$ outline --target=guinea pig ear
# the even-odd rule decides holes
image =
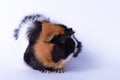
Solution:
[[[54,34],[53,34],[49,36],[43,41],[48,43],[54,38]]]
[[[69,28],[65,30],[65,32],[67,35],[71,35],[75,33],[72,28]]]

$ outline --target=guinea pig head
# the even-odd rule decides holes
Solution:
[[[74,30],[73,32],[72,28],[70,28],[66,29],[68,28],[64,29],[64,34],[60,35],[53,36],[55,37],[51,40],[52,41],[50,42],[55,44],[53,47],[52,53],[52,57],[53,61],[58,62],[61,58],[63,60],[67,58],[70,54],[74,52],[75,48],[75,43],[73,39],[70,37],[74,34]]]

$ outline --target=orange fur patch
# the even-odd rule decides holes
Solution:
[[[52,36],[62,34],[64,34],[64,28],[61,27],[57,25],[46,22],[43,22],[42,25],[42,30],[41,35],[40,35],[42,40],[47,40]]]
[[[50,39],[51,37],[55,35],[64,34],[64,28],[62,28],[62,27],[51,23],[45,22],[43,22],[42,25],[42,30],[39,37],[38,38],[35,45],[33,46],[35,57],[38,61],[43,63],[44,66],[53,67],[57,69],[58,68],[62,68],[61,63],[62,60],[61,60],[56,63],[52,60],[51,52],[53,48],[54,44],[50,43],[46,43],[45,41]]]

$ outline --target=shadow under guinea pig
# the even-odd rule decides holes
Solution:
[[[81,71],[79,72],[84,71],[96,69],[101,66],[98,65],[98,63],[99,63],[97,59],[98,57],[97,56],[92,54],[91,52],[84,49],[82,49],[82,54],[81,52],[77,58],[76,58],[69,64],[65,67],[65,71],[67,72],[71,72],[75,71],[76,72]]]

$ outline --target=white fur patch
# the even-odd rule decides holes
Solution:
[[[75,38],[74,39],[74,35],[71,35],[71,37],[75,43],[75,48],[76,48],[78,44]]]
[[[78,49],[77,46],[78,45],[77,41],[74,37],[74,35],[71,36],[71,37],[75,43],[75,48],[74,52],[69,55],[66,59],[62,60],[61,65],[58,67],[62,68],[64,67],[69,63],[70,63],[73,58],[74,53],[76,53]]]
[[[75,43],[75,48],[74,53],[76,53],[78,49],[77,46],[78,45],[77,41],[74,37],[74,35],[71,36],[71,37]]]
[[[70,54],[67,58],[62,61],[62,65],[64,66],[68,64],[73,58],[73,54],[74,53]]]
[[[74,53],[73,55],[73,53],[69,55],[66,59],[62,60],[62,61],[58,68],[64,68],[73,58]]]

